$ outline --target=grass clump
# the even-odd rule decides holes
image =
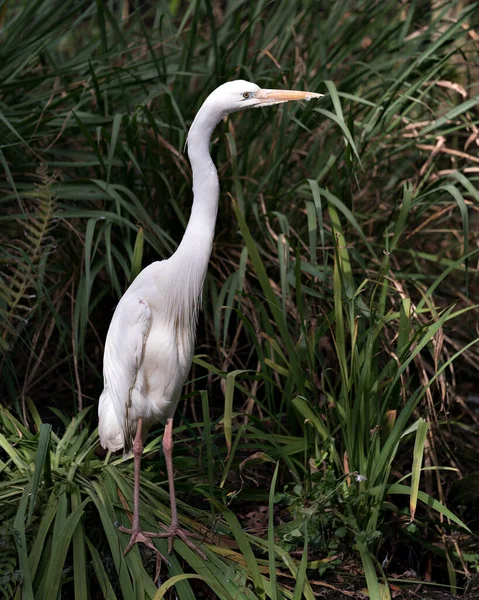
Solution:
[[[370,598],[388,598],[391,576],[415,569],[418,576],[460,590],[477,567],[477,556],[457,541],[460,531],[470,540],[478,527],[466,501],[450,505],[458,480],[477,471],[475,417],[468,403],[477,380],[477,157],[477,39],[474,5],[446,2],[441,4],[337,2],[328,6],[307,2],[232,4],[206,1],[140,3],[36,1],[0,4],[0,197],[2,370],[0,444],[0,526],[5,533],[0,570],[6,597],[87,597],[96,589],[106,598],[159,597],[312,598],[333,586],[345,588],[349,564],[365,579]],[[223,189],[193,371],[178,412],[176,469],[183,521],[205,535],[206,564],[179,543],[160,591],[153,586],[148,558],[135,551],[123,558],[124,540],[112,523],[128,523],[132,478],[131,462],[97,455],[94,407],[100,391],[103,342],[115,303],[143,265],[171,254],[181,238],[191,207],[191,174],[183,150],[188,126],[209,90],[227,79],[242,77],[265,87],[310,89],[326,94],[321,103],[234,115],[218,128],[211,146]],[[146,450],[142,517],[152,529],[168,519],[159,427]],[[401,550],[407,545],[426,557],[420,562]]]

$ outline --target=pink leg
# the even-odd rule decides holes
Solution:
[[[178,528],[178,520],[174,479],[172,455],[173,455],[173,438],[172,434],[173,426],[173,418],[167,419],[163,439],[163,450],[166,463],[170,497],[171,519],[171,523],[170,527],[174,528]],[[170,537],[170,541],[172,541]]]
[[[141,459],[143,450],[142,435],[142,419],[140,418],[137,424],[137,429],[133,445],[134,463],[134,480],[133,503],[133,516],[131,529],[122,526],[118,527],[121,532],[131,534],[131,538],[123,554],[126,555],[136,543],[143,543],[157,554],[157,563],[156,576],[155,580],[158,579],[161,562],[163,560],[168,563],[166,559],[154,545],[151,540],[152,537],[158,537],[158,534],[143,531],[140,524],[139,513],[140,478],[141,466]]]
[[[161,560],[167,560],[152,543],[151,538],[168,538],[168,552],[172,551],[174,537],[178,537],[201,557],[206,560],[206,555],[188,538],[193,537],[201,538],[202,537],[185,530],[179,526],[177,511],[172,458],[173,441],[172,436],[173,422],[171,418],[167,419],[163,440],[163,447],[167,469],[170,496],[171,516],[171,523],[169,527],[165,526],[166,532],[158,533],[146,532],[141,528],[139,516],[139,504],[141,459],[143,448],[141,431],[143,419],[139,418],[133,446],[134,460],[134,473],[133,516],[131,529],[120,526],[119,531],[132,535],[124,552],[125,556],[135,544],[141,542],[154,551],[157,556],[157,567],[155,580],[158,579]]]
[[[171,517],[171,522],[170,526],[166,528],[167,532],[163,534],[159,534],[159,537],[168,537],[168,550],[170,554],[173,547],[173,541],[174,537],[178,537],[201,557],[206,560],[206,555],[188,538],[192,537],[201,538],[196,534],[194,534],[180,527],[178,519],[177,510],[172,458],[173,442],[172,432],[173,428],[173,418],[167,418],[163,440],[163,449],[166,463],[168,479],[170,499]]]
[[[134,504],[133,513],[133,519],[132,528],[140,531],[139,510],[140,478],[141,474],[141,459],[143,450],[142,433],[142,418],[138,420],[136,433],[133,445],[134,463],[134,485],[133,500]]]

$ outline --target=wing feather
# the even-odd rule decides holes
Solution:
[[[131,395],[136,383],[143,360],[146,340],[151,326],[151,310],[148,302],[136,294],[127,292],[121,299],[114,313],[108,332],[105,345],[104,360],[104,389],[100,398],[99,407],[99,433],[102,446],[114,451],[124,448],[127,453],[130,448],[133,434],[128,417],[129,409],[131,405]]]

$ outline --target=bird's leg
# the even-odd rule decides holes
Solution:
[[[201,557],[206,560],[206,556],[189,538],[193,537],[201,539],[201,536],[190,532],[180,527],[178,519],[172,459],[173,441],[172,433],[173,427],[173,418],[167,418],[163,439],[163,449],[166,463],[169,488],[171,515],[171,523],[169,527],[165,527],[167,533],[159,534],[159,537],[168,537],[168,550],[170,554],[173,547],[173,541],[174,537],[178,537]]]
[[[157,554],[157,567],[155,581],[158,577],[162,559],[168,564],[167,560],[153,544],[151,538],[168,538],[168,553],[172,551],[174,537],[178,537],[201,557],[206,560],[206,556],[189,538],[194,537],[201,539],[199,535],[192,533],[180,527],[178,519],[176,501],[172,460],[173,439],[172,434],[173,422],[172,418],[167,419],[163,440],[163,449],[166,462],[170,495],[171,523],[169,527],[165,526],[166,532],[156,533],[143,531],[140,525],[139,513],[140,470],[143,447],[141,431],[143,419],[139,418],[133,446],[134,462],[134,499],[132,528],[119,527],[120,531],[131,535],[130,541],[125,549],[124,554],[126,555],[136,543],[143,543]]]
[[[124,551],[125,556],[136,543],[143,543],[157,554],[157,566],[156,570],[157,574],[155,581],[158,577],[162,559],[168,564],[170,564],[161,553],[154,545],[151,540],[152,537],[158,537],[158,534],[143,531],[140,524],[139,513],[140,480],[141,460],[143,450],[142,433],[142,420],[140,417],[138,420],[136,433],[133,444],[134,464],[134,481],[133,504],[133,516],[131,529],[127,528],[123,526],[119,526],[118,530],[131,535],[130,541]]]
[[[167,418],[163,440],[163,448],[167,471],[170,498],[171,520],[170,528],[176,529],[179,525],[177,512],[176,497],[174,481],[173,465],[172,461],[173,449],[173,435],[172,437],[173,422],[173,418]],[[170,547],[168,551],[171,551]],[[171,541],[171,537],[169,541]]]

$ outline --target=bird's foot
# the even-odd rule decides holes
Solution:
[[[156,547],[153,543],[151,538],[159,537],[163,537],[161,534],[143,531],[141,528],[137,529],[131,529],[120,525],[117,530],[131,535],[130,540],[124,551],[124,555],[128,554],[128,553],[136,543],[142,543],[152,550],[156,555],[156,563],[155,582],[158,580],[161,567],[161,562],[164,561],[169,568],[171,564],[168,560]]]
[[[192,542],[190,538],[203,539],[200,535],[191,532],[184,529],[177,524],[172,524],[169,526],[163,525],[165,532],[157,534],[155,537],[166,538],[168,539],[168,552],[171,553],[173,548],[173,541],[175,537],[180,538],[187,546],[198,554],[202,558],[206,560],[207,558],[203,551],[194,543]]]

